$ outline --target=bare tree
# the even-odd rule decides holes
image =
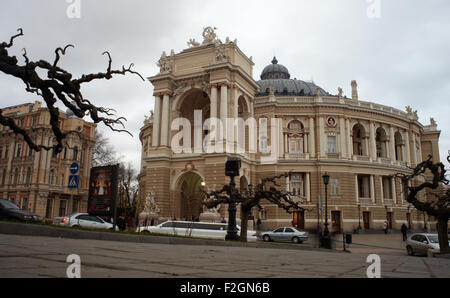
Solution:
[[[73,74],[57,65],[62,55],[65,55],[68,48],[73,48],[73,45],[68,45],[63,48],[57,48],[55,51],[55,60],[51,63],[44,60],[32,61],[28,58],[26,50],[23,50],[24,65],[19,65],[18,59],[8,53],[8,49],[12,47],[15,39],[23,35],[23,29],[18,29],[19,33],[11,37],[9,42],[4,42],[0,43],[0,71],[8,75],[10,75],[22,80],[25,85],[25,91],[36,94],[43,98],[50,113],[50,124],[54,138],[52,146],[46,146],[38,142],[30,132],[18,126],[12,116],[3,115],[2,109],[0,109],[0,124],[8,126],[17,134],[22,135],[29,147],[36,151],[54,149],[56,153],[61,152],[64,147],[64,139],[70,134],[78,134],[78,131],[62,131],[59,122],[59,111],[56,105],[59,101],[74,113],[76,117],[83,118],[88,115],[94,123],[102,123],[114,131],[121,132],[125,132],[131,135],[125,128],[124,124],[125,118],[115,116],[116,111],[110,108],[100,107],[93,104],[81,94],[81,86],[96,80],[104,79],[109,80],[115,75],[125,75],[128,73],[136,74],[145,82],[144,78],[138,73],[132,70],[133,64],[126,68],[123,65],[122,70],[112,70],[112,62],[111,55],[107,51],[102,54],[109,58],[108,66],[105,72],[94,73],[90,74],[85,74],[78,78],[73,80]],[[46,72],[46,77],[41,77],[42,71]],[[115,128],[118,124],[119,129]]]
[[[432,195],[435,197],[422,202],[418,197],[419,192],[427,188],[437,191],[442,184],[448,185],[449,183],[445,176],[446,171],[444,166],[441,162],[433,164],[431,154],[429,158],[416,166],[411,175],[399,174],[394,175],[402,180],[404,191],[407,198],[407,202],[411,203],[417,210],[423,211],[432,216],[436,217],[438,221],[437,227],[440,249],[441,253],[450,253],[450,250],[448,240],[448,221],[450,217],[450,190],[447,188],[445,192]],[[411,185],[417,177],[430,173],[430,171],[433,177],[431,181],[426,179],[421,183],[417,186],[408,186],[411,181]],[[447,158],[450,164],[450,156]]]
[[[207,208],[213,208],[223,203],[228,204],[234,201],[235,203],[240,204],[241,210],[241,225],[240,242],[247,242],[248,219],[252,209],[256,206],[260,212],[262,210],[261,201],[265,200],[276,205],[280,208],[284,209],[287,213],[291,213],[295,211],[306,210],[299,205],[303,202],[291,193],[278,190],[275,186],[282,187],[277,182],[278,179],[285,178],[290,175],[287,173],[276,176],[262,179],[261,183],[257,184],[256,187],[251,189],[247,192],[240,192],[228,185],[223,186],[221,190],[217,191],[205,192],[206,197],[203,203]]]
[[[110,145],[108,140],[100,131],[96,130],[94,134],[95,144],[93,150],[92,165],[93,167],[113,165],[119,163],[119,158],[113,146]]]
[[[137,179],[137,172],[130,163],[125,164],[121,163],[119,167],[119,208],[128,209],[130,214],[136,214],[135,208],[136,209],[138,203],[138,199],[139,187]]]

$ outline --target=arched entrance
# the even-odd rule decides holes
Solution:
[[[202,201],[204,196],[201,191],[203,179],[199,175],[194,172],[188,172],[182,176],[179,180],[178,185],[179,190],[180,210],[180,218],[188,220],[194,220],[198,219],[200,215],[203,210]]]

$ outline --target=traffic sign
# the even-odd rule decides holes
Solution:
[[[75,162],[71,164],[70,169],[71,174],[73,174],[73,175],[77,173],[79,170],[79,164]]]
[[[72,176],[69,176],[68,188],[71,189],[77,188],[78,187],[78,183],[79,179],[78,181],[79,176],[75,175],[70,175]]]

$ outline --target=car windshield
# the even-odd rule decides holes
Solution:
[[[439,243],[438,237],[435,235],[430,236],[429,234],[428,238],[431,244],[432,243]]]
[[[0,205],[5,209],[21,209],[18,206],[11,202],[6,200],[0,200]]]

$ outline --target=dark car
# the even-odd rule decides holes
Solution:
[[[0,199],[0,219],[4,219],[15,220],[30,222],[38,222],[42,220],[41,217],[35,214],[22,210],[16,205],[8,200]]]

